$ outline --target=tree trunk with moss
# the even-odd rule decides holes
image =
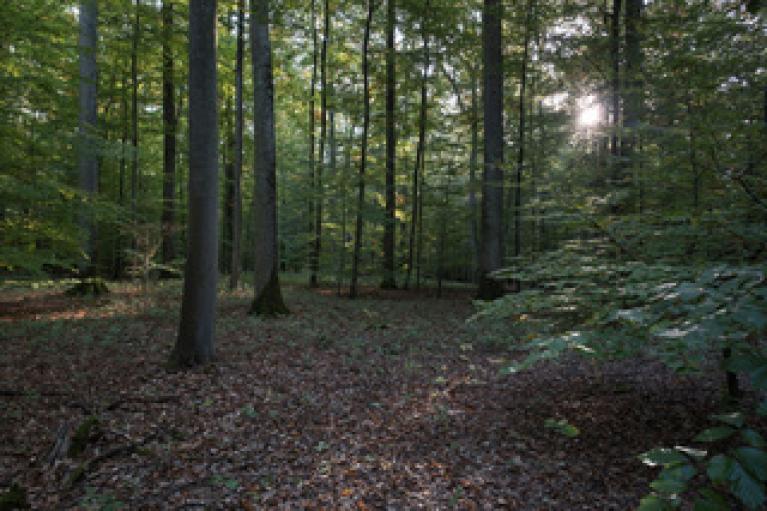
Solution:
[[[274,91],[269,33],[269,0],[254,0],[252,4],[252,18],[251,29],[253,69],[255,134],[254,179],[255,184],[253,208],[255,217],[255,259],[254,282],[255,296],[250,312],[260,315],[272,315],[285,314],[289,312],[283,300],[279,283],[278,270],[277,207],[276,176],[276,150],[273,101]]]

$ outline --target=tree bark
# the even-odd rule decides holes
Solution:
[[[237,288],[239,283],[241,268],[242,220],[242,193],[241,189],[243,160],[243,132],[244,120],[243,97],[244,39],[244,16],[245,4],[244,0],[238,0],[237,9],[237,40],[235,72],[235,131],[232,181],[233,193],[233,199],[231,265],[229,287],[232,291]]]
[[[316,0],[311,0],[311,24],[313,45],[312,56],[313,61],[312,68],[312,75],[310,89],[309,112],[309,157],[311,192],[309,208],[309,232],[312,237],[310,244],[310,287],[316,287],[318,283],[319,257],[316,245],[316,232],[315,228],[317,200],[317,191],[315,145],[315,99],[317,76],[318,45],[317,40],[316,15]]]
[[[131,58],[131,80],[132,86],[131,109],[131,117],[132,121],[131,130],[131,144],[132,148],[131,157],[131,207],[132,219],[135,223],[137,219],[137,200],[139,184],[138,133],[138,47],[140,36],[140,0],[135,0],[135,14],[132,41]]]
[[[97,99],[98,72],[96,58],[98,38],[97,29],[98,10],[96,0],[80,0],[79,67],[79,104],[78,153],[79,186],[85,196],[91,201],[97,192],[99,174],[97,124],[98,126]],[[82,262],[79,269],[81,276],[87,276],[95,272],[96,227],[90,205],[80,215],[80,224],[84,232],[83,251],[88,260]]]
[[[419,172],[423,165],[425,149],[425,143],[428,101],[428,70],[430,62],[430,57],[428,35],[426,28],[426,18],[429,8],[430,1],[426,0],[426,9],[421,21],[423,52],[419,122],[419,128],[416,152],[416,159],[413,171],[413,177],[412,206],[409,239],[408,266],[404,288],[408,290],[415,261],[417,228],[419,216],[420,196]]]
[[[173,14],[171,1],[164,0],[162,6],[163,46],[162,50],[163,56],[162,82],[163,90],[163,123],[164,133],[162,207],[162,262],[167,265],[176,258],[175,243],[175,213],[176,133],[177,122],[175,108],[174,58],[172,49]]]
[[[620,160],[621,153],[619,143],[620,139],[619,134],[621,123],[621,113],[620,62],[621,58],[620,51],[620,25],[622,0],[613,0],[613,5],[611,17],[610,53],[611,69],[611,100],[612,120],[611,153],[610,167],[612,176],[610,185],[613,192],[623,187],[623,179],[622,164]],[[620,212],[621,208],[617,197],[611,205],[611,210],[614,215]]]
[[[367,156],[367,149],[370,118],[369,62],[368,57],[370,34],[372,19],[375,7],[374,0],[368,0],[367,15],[364,31],[362,54],[362,67],[364,86],[364,97],[363,101],[364,107],[363,128],[361,148],[361,156],[358,180],[358,194],[352,271],[349,296],[354,299],[358,293],[358,283],[359,265],[363,228],[363,217],[365,186],[365,176]]]
[[[255,218],[254,273],[254,299],[250,313],[269,316],[289,313],[288,309],[284,303],[279,282],[279,265],[277,219],[276,150],[274,111],[274,89],[269,30],[269,0],[252,0],[251,35],[254,93],[254,132],[255,137],[254,158],[254,190],[253,209]]]
[[[386,212],[383,242],[384,253],[383,266],[383,279],[381,287],[385,289],[396,289],[396,281],[394,271],[395,247],[395,174],[396,140],[395,126],[396,120],[395,112],[396,84],[396,59],[394,39],[396,20],[396,0],[387,0],[386,43],[386,169],[385,200]]]
[[[218,243],[218,132],[216,46],[216,0],[189,0],[189,177],[188,244],[179,332],[176,344],[170,358],[170,367],[182,368],[210,362],[214,355],[214,340],[216,307]]]
[[[484,150],[483,190],[482,211],[482,256],[480,260],[480,281],[478,291],[478,299],[489,300],[499,298],[503,293],[503,288],[499,281],[491,277],[491,273],[501,268],[503,263],[503,124],[503,81],[501,31],[501,18],[502,13],[500,0],[484,0],[482,45],[483,49],[483,68]]]

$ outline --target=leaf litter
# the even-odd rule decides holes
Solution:
[[[120,286],[99,301],[62,296],[49,290],[0,296],[0,412],[0,491],[22,486],[32,507],[43,509],[519,509],[632,509],[646,493],[655,473],[637,460],[637,455],[655,446],[685,443],[708,424],[707,416],[719,408],[720,390],[714,374],[705,378],[679,377],[650,360],[615,361],[596,368],[579,358],[569,358],[505,376],[498,371],[514,355],[512,338],[501,343],[479,323],[464,322],[473,312],[469,294],[457,292],[442,300],[413,292],[368,290],[358,301],[335,297],[331,291],[286,287],[286,297],[294,313],[273,320],[248,317],[249,292],[221,293],[217,332],[217,362],[210,366],[183,373],[166,373],[163,364],[175,340],[179,288],[166,284],[143,295],[136,287]],[[80,454],[57,452],[89,418],[97,419]]]

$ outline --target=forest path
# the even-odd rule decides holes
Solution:
[[[502,328],[465,321],[473,312],[470,294],[452,290],[445,299],[400,291],[369,291],[357,300],[336,297],[333,290],[286,287],[286,300],[293,314],[273,320],[247,316],[251,292],[222,293],[217,331],[217,363],[188,373],[167,373],[162,367],[175,339],[179,287],[171,283],[145,294],[129,286],[116,286],[108,297],[95,301],[65,297],[54,291],[25,291],[0,294],[0,407],[0,492],[16,481],[27,489],[34,508],[139,509],[630,509],[636,507],[655,472],[642,466],[635,456],[655,446],[683,444],[707,425],[707,415],[717,409],[719,395],[716,381],[675,377],[653,362],[639,361],[606,364],[599,371],[588,363],[573,359],[509,376],[498,372],[513,355]],[[61,456],[51,466],[45,460],[60,431],[76,429],[90,413],[100,420],[79,457]],[[581,431],[572,438],[544,426],[548,419],[564,419]]]

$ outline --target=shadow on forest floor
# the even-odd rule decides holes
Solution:
[[[143,294],[123,285],[97,303],[41,291],[0,299],[3,330],[0,366],[0,491],[15,482],[27,489],[32,506],[47,509],[100,509],[120,504],[130,509],[202,508],[209,509],[630,509],[637,505],[654,474],[635,458],[650,447],[685,443],[707,424],[707,415],[719,407],[719,380],[676,376],[646,359],[611,363],[598,369],[579,358],[543,365],[526,372],[501,377],[498,370],[515,355],[512,340],[497,340],[502,331],[464,320],[473,313],[469,290],[450,290],[452,298],[439,300],[401,291],[369,292],[362,301],[334,297],[334,290],[288,286],[285,293],[292,315],[268,320],[247,316],[251,292],[222,293],[217,328],[217,363],[201,370],[172,374],[161,369],[175,340],[179,291],[176,283]],[[75,431],[89,414],[99,418],[80,455],[49,457],[58,437]],[[543,426],[551,419],[565,419],[581,431],[572,439]]]

